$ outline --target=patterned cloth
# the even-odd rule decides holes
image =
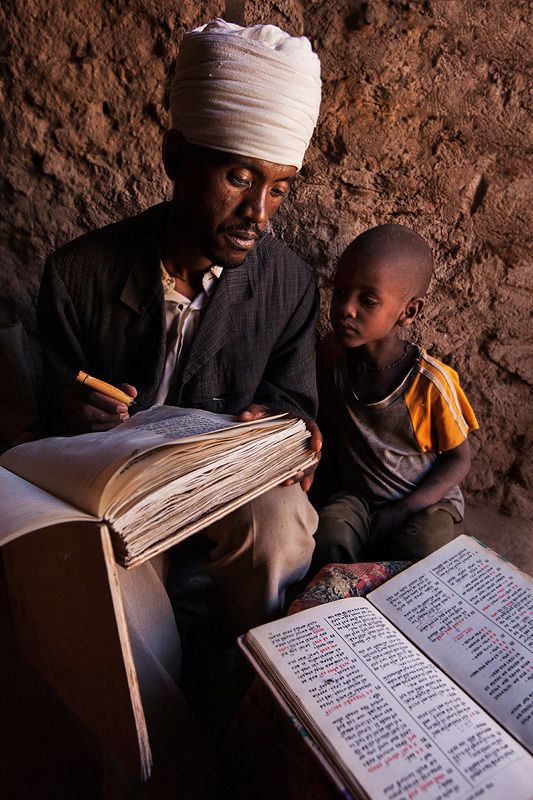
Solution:
[[[349,564],[330,564],[323,567],[311,581],[303,592],[293,602],[288,609],[287,616],[309,608],[336,600],[356,596],[363,597],[392,577],[407,568],[413,562],[407,561],[384,561],[382,562],[364,562]]]

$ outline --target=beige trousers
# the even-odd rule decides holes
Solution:
[[[317,515],[300,486],[296,485],[289,487],[276,487],[210,526],[205,532],[214,543],[206,568],[216,583],[228,629],[238,634],[281,613],[287,586],[303,577],[309,566],[314,546],[313,536],[318,523]],[[155,750],[165,749],[165,741],[168,736],[178,744],[191,736],[190,716],[185,702],[177,686],[181,660],[181,646],[170,601],[164,587],[165,558],[160,557],[128,571],[119,567],[119,574],[126,616],[151,743]]]

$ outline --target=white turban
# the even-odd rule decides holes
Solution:
[[[170,106],[173,128],[181,131],[186,139],[194,144],[300,168],[317,120],[321,95],[320,62],[307,37],[292,37],[274,25],[254,25],[246,28],[217,19],[186,34],[180,48],[170,94]]]

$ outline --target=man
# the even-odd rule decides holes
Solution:
[[[165,137],[163,151],[165,169],[174,186],[173,200],[69,243],[48,259],[39,296],[38,319],[44,358],[44,420],[48,431],[83,432],[109,429],[128,417],[127,406],[73,382],[79,369],[121,387],[137,400],[138,409],[162,402],[239,415],[243,421],[281,410],[312,420],[317,408],[313,359],[317,293],[309,266],[264,229],[289,192],[315,125],[320,103],[319,60],[304,37],[294,38],[272,25],[243,28],[218,20],[186,35],[179,53],[171,93],[172,128]],[[281,611],[286,586],[304,575],[312,554],[316,515],[298,484],[308,489],[313,476],[298,474],[290,486],[276,488],[206,530],[212,544],[207,569],[216,583],[228,628],[238,633]],[[129,572],[120,571],[126,610],[145,703],[156,707],[179,669],[179,644],[167,599],[153,563]],[[320,433],[310,421],[313,449],[320,450]]]

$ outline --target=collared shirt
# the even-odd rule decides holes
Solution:
[[[166,347],[165,366],[162,379],[154,400],[156,404],[164,403],[167,397],[176,368],[184,363],[189,352],[200,322],[202,312],[205,307],[210,296],[214,290],[218,279],[222,273],[223,268],[218,266],[211,267],[204,275],[202,281],[202,291],[192,300],[179,293],[175,288],[175,281],[161,262],[161,277],[164,293],[166,328]]]

